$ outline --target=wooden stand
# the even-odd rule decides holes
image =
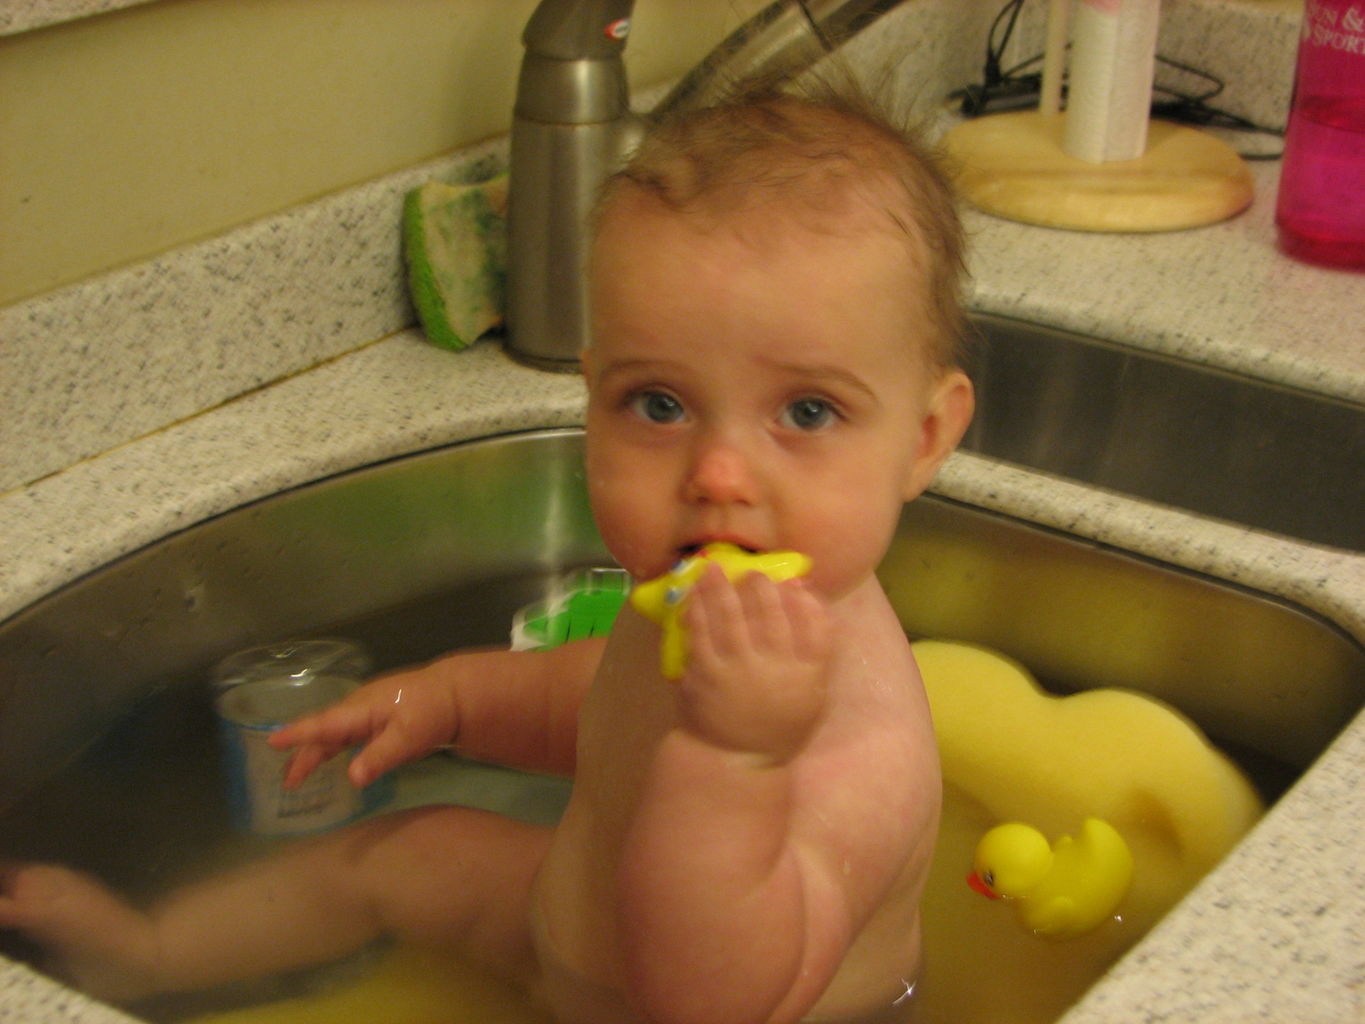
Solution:
[[[947,153],[961,195],[983,211],[1008,219],[1044,226],[1096,232],[1155,232],[1197,227],[1229,218],[1249,205],[1253,195],[1252,181],[1243,160],[1228,145],[1197,129],[1156,121],[1149,122],[1146,152],[1137,159],[1093,164],[1070,156],[1062,148],[1065,115],[1028,111],[987,116],[967,121],[953,128],[944,139]]]

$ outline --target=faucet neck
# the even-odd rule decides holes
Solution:
[[[623,58],[633,0],[542,0],[528,23],[523,36],[525,51],[520,70],[514,113],[520,119],[558,125],[598,124],[623,118],[629,111],[628,87]]]

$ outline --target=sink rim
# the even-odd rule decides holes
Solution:
[[[1271,834],[1271,818],[1277,820],[1288,815],[1288,808],[1304,803],[1304,790],[1321,790],[1324,783],[1330,785],[1335,772],[1331,768],[1337,764],[1338,755],[1349,752],[1350,744],[1361,746],[1360,737],[1365,734],[1361,715],[1357,717],[1314,764],[1310,766],[1293,789],[1272,810],[1266,821],[1205,879],[1187,901],[1187,905],[1177,908],[1146,938],[1120,962],[1119,967],[1136,962],[1137,954],[1142,953],[1145,963],[1152,959],[1145,951],[1151,944],[1162,941],[1159,936],[1176,927],[1186,927],[1180,922],[1193,922],[1196,926],[1206,920],[1201,913],[1187,914],[1187,908],[1205,906],[1212,900],[1217,903],[1227,902],[1228,897],[1220,894],[1218,879],[1233,871],[1231,865],[1235,857],[1241,872],[1243,860],[1255,861],[1266,846],[1274,849],[1275,837]],[[1092,1000],[1101,999],[1112,986],[1109,981],[1102,979],[1065,1019],[1069,1021],[1084,1019],[1085,1008]],[[1008,515],[1034,525],[1039,523],[1038,517],[1013,512]],[[517,430],[491,436],[497,437],[539,432]],[[483,441],[486,437],[471,437],[458,443]],[[1026,477],[1037,475],[1019,469],[1014,475]],[[1191,518],[1187,514],[1174,512],[1177,521]],[[1071,536],[1084,535],[1062,528],[1061,532]],[[966,504],[990,508],[968,499]],[[1365,906],[1365,902],[1357,895],[1355,904]],[[1132,504],[1134,499],[1118,499],[1121,503]],[[1214,897],[1204,898],[1206,891],[1215,893]],[[1072,485],[1084,491],[1092,490],[1081,485]],[[1222,577],[1214,574],[1214,578],[1222,582],[1228,582]],[[972,461],[981,462],[981,458],[968,456]],[[1139,975],[1146,976],[1144,967],[1138,971]],[[1131,550],[1122,545],[1116,545],[1127,552]],[[577,432],[576,428],[569,428],[569,432]],[[447,448],[451,445],[441,445],[437,448]],[[1234,895],[1232,905],[1237,903]]]
[[[536,374],[508,364],[492,346],[475,346],[457,358],[432,351],[416,331],[404,331],[226,406],[220,407],[0,497],[0,523],[14,544],[0,554],[0,615],[8,617],[72,580],[187,525],[291,486],[408,453],[503,433],[581,423],[582,400],[572,379]],[[1303,604],[1365,641],[1365,557],[1214,522],[1195,515],[959,452],[946,465],[933,491],[1253,587]],[[1279,805],[1295,816],[1273,814],[1253,835],[1242,878],[1197,899],[1201,908],[1216,899],[1228,905],[1217,922],[1179,909],[1160,929],[1172,942],[1213,942],[1219,929],[1256,929],[1245,891],[1279,893],[1291,908],[1332,903],[1365,920],[1365,893],[1323,887],[1322,876],[1339,876],[1336,862],[1316,854],[1301,863],[1275,856],[1279,848],[1339,844],[1330,827],[1345,821],[1365,831],[1365,810],[1342,793],[1365,776],[1365,725],[1358,719]],[[1249,990],[1295,1007],[1304,988],[1267,975],[1267,964],[1310,971],[1313,990],[1334,993],[1339,1017],[1349,1013],[1323,943],[1292,941],[1280,949],[1259,949],[1255,964],[1236,946],[1222,948],[1219,980],[1244,981]],[[1164,993],[1210,994],[1208,974],[1195,974],[1199,989],[1157,948],[1139,970],[1100,985],[1115,1001],[1092,1012],[1079,1005],[1072,1015],[1077,1023],[1108,1024],[1113,1005],[1171,1005]],[[290,450],[248,455],[242,445],[281,432],[290,439]],[[1226,986],[1205,1013],[1243,1006]],[[1190,538],[1173,550],[1153,538],[1177,534]],[[21,974],[13,984],[20,993],[43,981]],[[46,1003],[67,1002],[71,996],[53,986]],[[1302,1014],[1316,1018],[1332,1014],[1313,1003]],[[307,402],[317,392],[326,392],[326,407]],[[300,398],[315,418],[299,421]],[[1364,838],[1352,850],[1357,865],[1365,851]],[[1286,964],[1296,950],[1308,965]],[[335,406],[344,410],[332,418],[318,413]],[[1203,1003],[1175,1004],[1179,1013]],[[1312,782],[1312,797],[1299,796]]]
[[[1012,503],[993,486],[987,502],[950,484],[956,474],[948,472],[949,486],[935,485],[927,497],[1052,534],[1065,541],[1081,541],[1157,569],[1169,570],[1249,598],[1278,606],[1329,629],[1357,650],[1365,649],[1365,640],[1355,635],[1348,626],[1312,603],[1257,585],[1255,580],[1238,579],[1183,560],[1165,557],[1094,530],[1081,529],[1085,524],[1076,522],[1060,523],[1036,509],[1026,510],[1006,507]],[[508,431],[403,454],[305,482],[193,524],[123,556],[59,588],[0,623],[1,632],[33,615],[40,615],[42,608],[65,593],[85,587],[95,575],[123,562],[137,558],[164,543],[231,516],[274,505],[297,494],[322,491],[354,479],[380,475],[401,464],[441,458],[464,448],[548,439],[576,439],[582,436],[582,427],[555,427]],[[1038,476],[1037,471],[1016,467],[968,452],[952,458],[994,463],[990,468],[1027,480]],[[1072,490],[1095,491],[1091,486],[1063,480]],[[1114,501],[1128,505],[1144,501],[1117,494]],[[1185,517],[1193,514],[1174,510],[1176,516]]]

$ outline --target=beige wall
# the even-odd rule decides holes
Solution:
[[[231,227],[246,221],[507,130],[520,51],[520,31],[536,0],[163,0],[148,5],[0,39],[0,305]],[[680,73],[761,4],[761,0],[640,0],[627,56],[636,88]]]

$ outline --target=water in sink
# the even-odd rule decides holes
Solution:
[[[66,862],[89,867],[124,890],[145,897],[276,849],[285,841],[233,831],[206,692],[188,682],[160,691],[112,730],[73,767],[0,819],[0,848],[9,856],[52,858],[57,843]],[[1007,907],[983,899],[964,883],[976,841],[998,820],[947,778],[940,837],[925,904],[926,975],[921,984],[916,1024],[989,1021],[993,1024],[1043,1024],[1054,1019],[1163,915],[1180,893],[1169,890],[1161,903],[1126,902],[1122,918],[1081,939],[1058,942],[1026,934]],[[148,1021],[208,1024],[352,1024],[381,1008],[385,1024],[547,1024],[549,1020],[509,987],[461,963],[418,949],[381,949],[317,971],[239,985],[210,993],[158,998],[130,1008]],[[568,798],[569,783],[437,755],[398,771],[393,808],[439,802],[476,806],[536,823],[554,822]],[[986,980],[977,968],[985,961],[991,965]],[[1002,777],[999,787],[1007,794],[1012,780]],[[80,838],[69,839],[78,822]]]
[[[513,610],[542,596],[547,582],[565,569],[604,562],[584,499],[579,433],[557,431],[485,441],[386,464],[279,496],[167,539],[67,589],[0,626],[0,855],[63,860],[96,872],[124,891],[144,895],[259,850],[263,842],[231,833],[219,783],[212,711],[205,690],[211,664],[232,650],[285,635],[345,633],[372,649],[381,668],[425,659],[453,647],[503,641]],[[1257,770],[1271,800],[1310,763],[1361,705],[1365,690],[1365,654],[1330,625],[1278,602],[953,503],[922,499],[908,508],[882,574],[889,595],[911,635],[953,636],[1005,650],[1061,691],[1108,685],[1131,687],[1169,699]],[[1045,950],[962,884],[963,858],[952,850],[984,830],[978,807],[954,808],[951,797],[934,892],[966,903],[947,910],[948,927],[972,914],[989,916],[1030,958],[1061,957],[1077,969],[1024,970],[1048,986],[1026,995],[1005,984],[1005,1001],[1027,1021],[1051,1020],[1147,923],[1130,919],[1112,947],[1056,946]],[[514,801],[504,809],[529,816],[555,814],[563,790],[446,760],[435,760],[399,787],[453,799]],[[973,995],[988,994],[992,972],[968,955],[955,957]]]

